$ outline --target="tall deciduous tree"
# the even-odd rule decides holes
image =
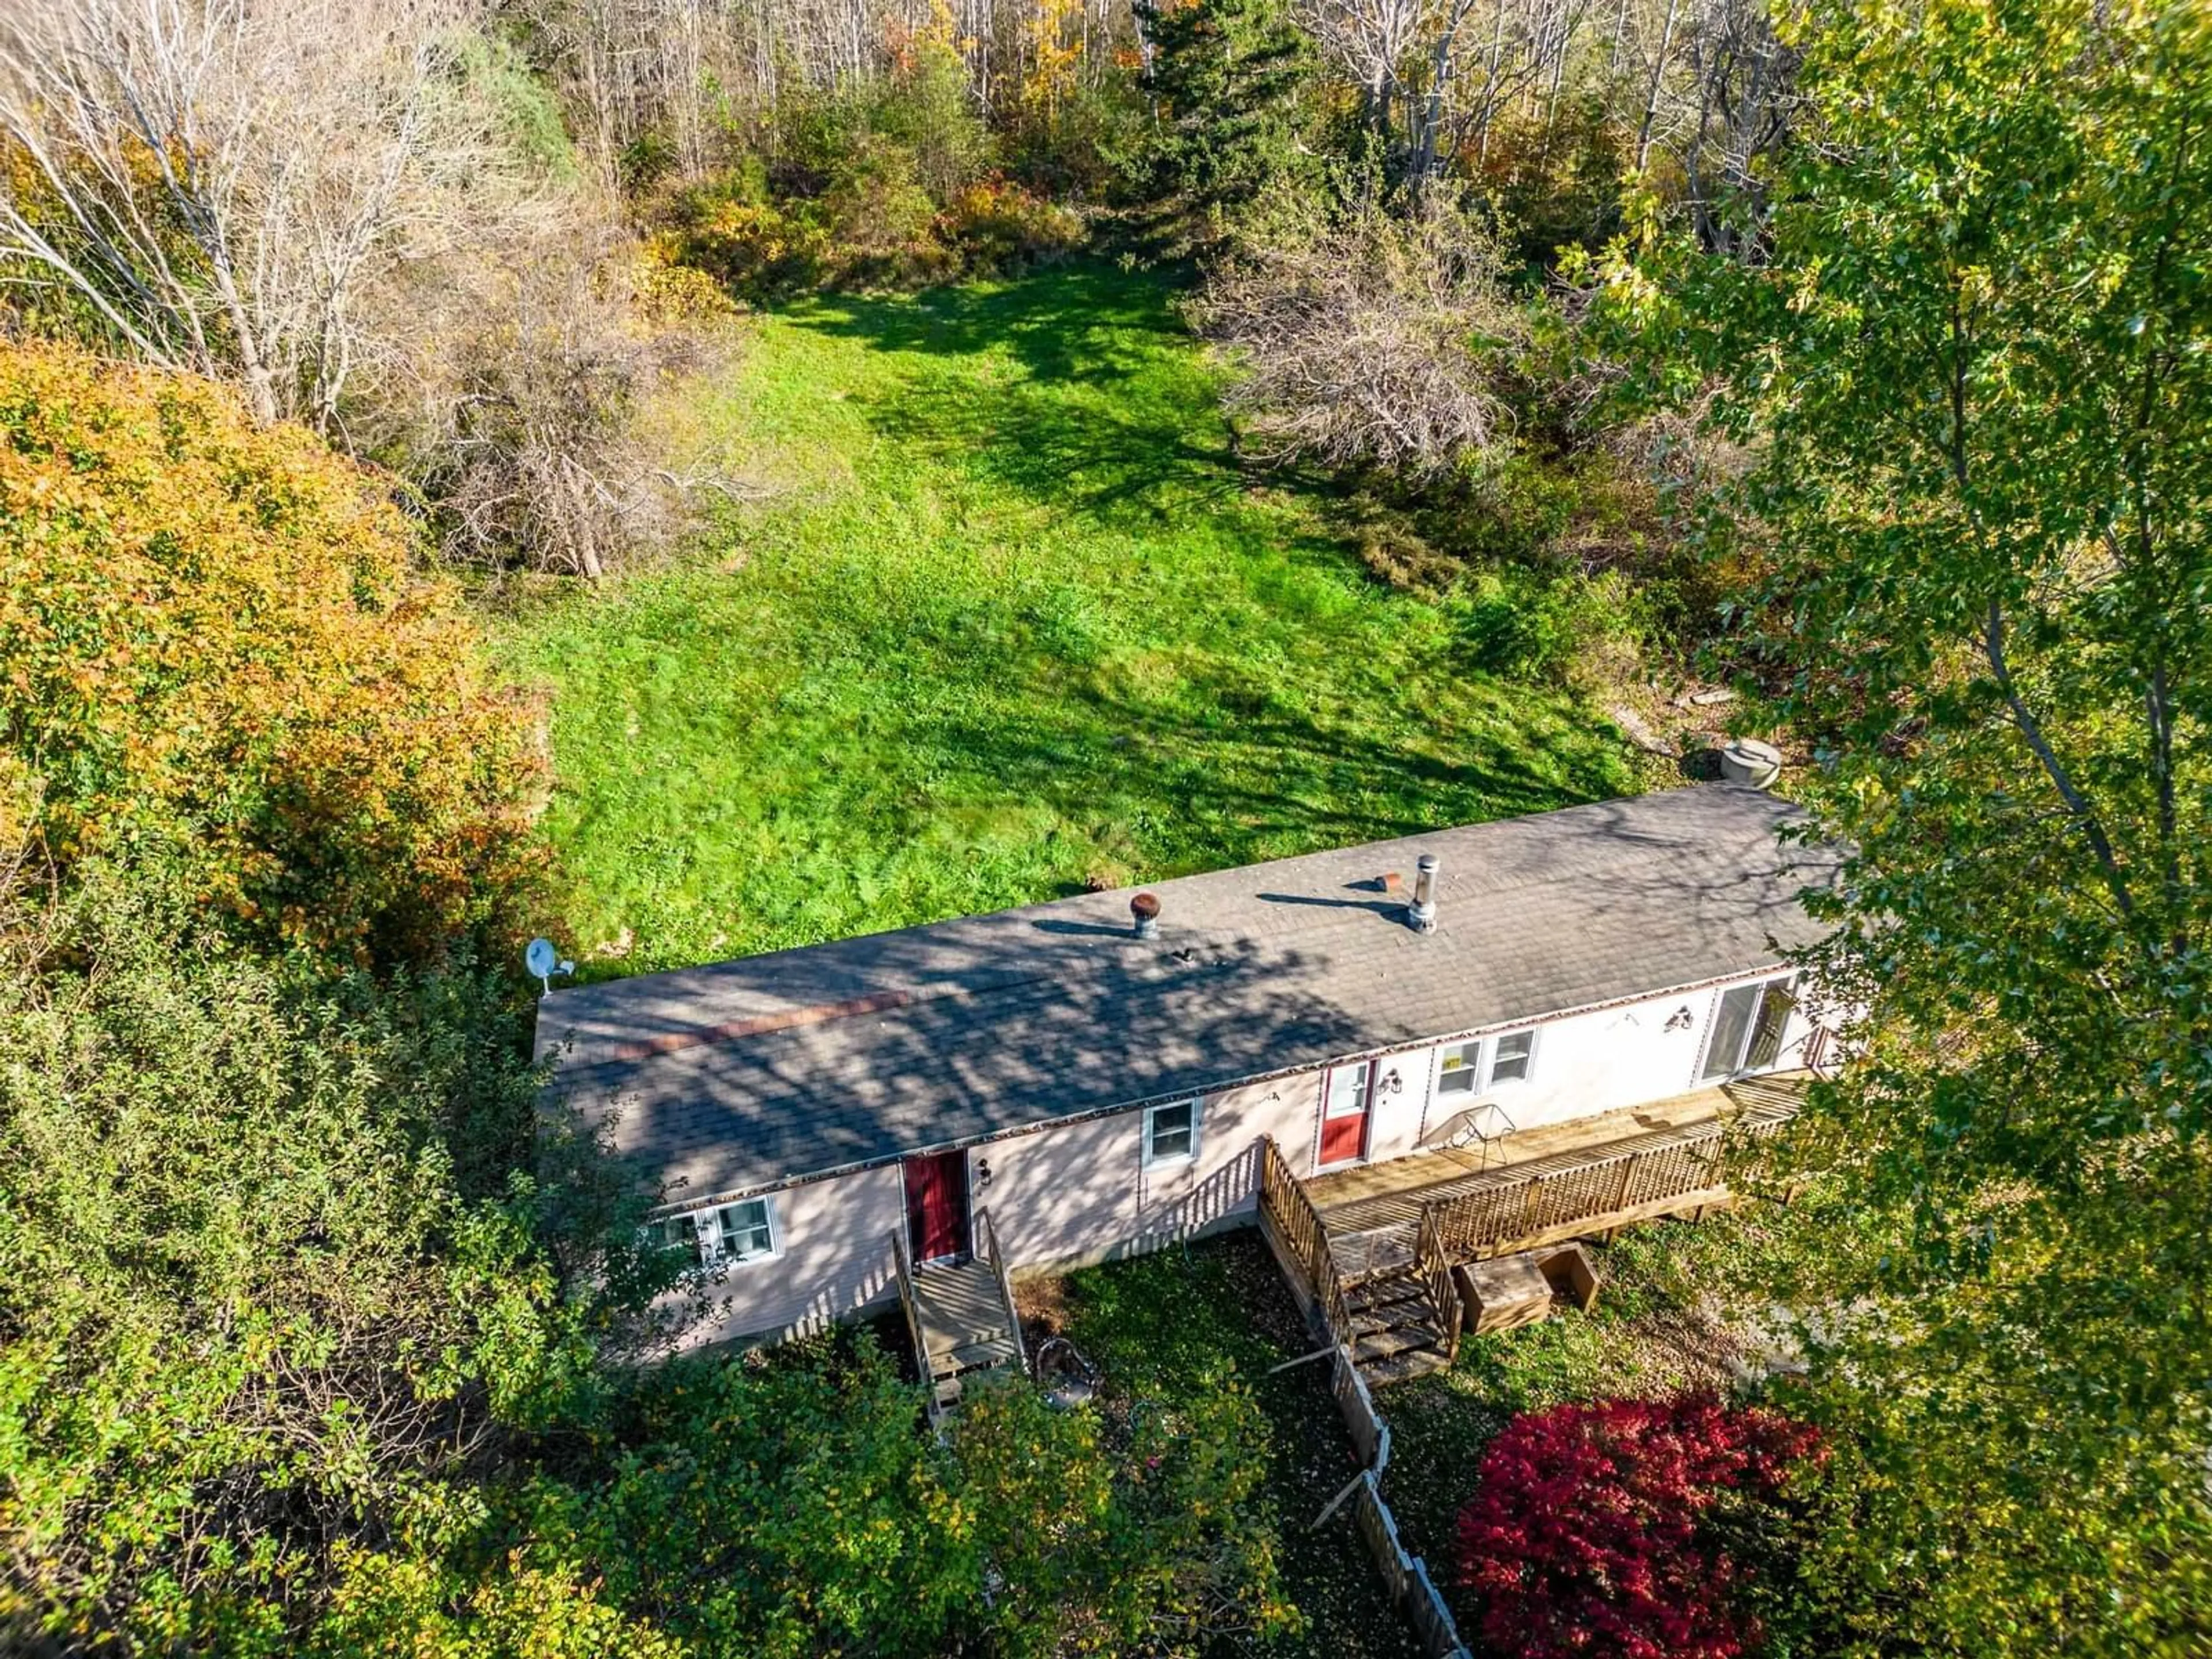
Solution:
[[[2185,4],[1925,0],[1897,8],[1819,7],[1802,38],[1811,137],[1772,222],[1771,261],[1757,271],[1691,263],[1656,286],[1648,268],[1622,283],[1675,374],[1729,375],[1729,416],[1765,444],[1738,521],[1773,571],[1746,644],[1775,665],[1785,714],[1825,751],[1806,786],[1824,829],[1854,848],[1826,968],[1833,994],[1863,1007],[1863,1057],[1841,1084],[1817,1091],[1800,1150],[1832,1174],[1836,1205],[1802,1215],[1815,1228],[1856,1215],[1889,1235],[1892,1249],[1831,1254],[1800,1289],[1824,1304],[1815,1388],[1885,1470],[1886,1524],[1862,1534],[1930,1576],[1909,1638],[1947,1651],[2184,1653],[2212,1640],[2212,1526],[2203,1474],[2212,1410],[2212,1309],[2204,1231],[2212,1204],[2212,14]]]
[[[258,419],[293,416],[327,428],[337,417],[347,379],[390,350],[391,319],[375,319],[365,291],[393,265],[428,253],[462,225],[505,209],[526,192],[484,99],[463,95],[463,52],[482,9],[465,0],[395,6],[349,0],[268,8],[239,0],[23,0],[0,21],[0,139],[9,162],[0,185],[0,254],[15,283],[43,283],[149,361],[240,380]]]

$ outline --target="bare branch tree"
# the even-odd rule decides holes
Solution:
[[[1407,219],[1368,204],[1336,222],[1303,230],[1285,222],[1251,240],[1251,250],[1214,274],[1193,308],[1194,322],[1243,372],[1226,396],[1264,457],[1304,456],[1334,465],[1382,465],[1415,477],[1439,472],[1502,444],[1512,419],[1503,392],[1526,343],[1526,323],[1504,288],[1501,258],[1487,230],[1441,202]]]
[[[0,139],[14,159],[0,189],[0,283],[56,289],[147,359],[240,381],[260,418],[296,417],[328,429],[351,371],[379,343],[365,337],[360,294],[387,268],[447,246],[464,225],[528,202],[530,182],[509,161],[459,60],[481,9],[475,0],[20,0],[0,13]]]

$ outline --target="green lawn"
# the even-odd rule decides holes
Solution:
[[[1502,681],[1478,669],[1468,606],[1391,593],[1366,575],[1334,533],[1325,497],[1248,476],[1234,459],[1209,372],[1155,280],[1092,265],[904,299],[819,298],[761,319],[740,372],[701,421],[732,436],[775,493],[728,514],[706,546],[674,567],[520,606],[496,624],[508,672],[551,689],[556,785],[549,825],[562,860],[570,945],[599,973],[648,970],[1037,900],[1091,881],[1140,880],[1623,793],[1634,782],[1613,728],[1555,690]]]

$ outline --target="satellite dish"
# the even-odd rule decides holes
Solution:
[[[550,979],[556,975],[573,975],[574,969],[574,962],[562,960],[556,948],[549,939],[539,936],[530,942],[525,952],[526,967],[531,975],[539,978],[544,990],[550,994]]]

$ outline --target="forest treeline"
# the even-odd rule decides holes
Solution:
[[[678,544],[700,514],[759,486],[688,414],[687,390],[743,352],[744,308],[816,287],[913,285],[1096,253],[1171,263],[1214,346],[1243,457],[1324,478],[1378,578],[1422,589],[1510,569],[1485,664],[1541,671],[1611,629],[1735,684],[1745,717],[1789,734],[1817,828],[1850,850],[1832,944],[1806,964],[1859,1056],[1799,1121],[1769,1303],[1801,1310],[1806,1375],[1773,1386],[1830,1449],[1819,1491],[1793,1494],[1790,1601],[1757,1620],[1778,1653],[2193,1655],[2212,1639],[2204,1217],[2212,1213],[2212,19],[2193,4],[1930,0],[1885,8],[1714,0],[1209,0],[970,4],[21,0],[0,23],[0,1646],[177,1653],[1193,1653],[1257,1645],[1296,1626],[1256,1497],[1263,1437],[1238,1384],[1104,1428],[1010,1390],[939,1445],[914,1433],[916,1395],[860,1343],[766,1364],[668,1364],[670,1292],[705,1291],[638,1231],[653,1198],[538,1112],[512,951],[545,912],[541,713],[496,684],[453,566],[600,574]]]
[[[1601,247],[1632,200],[1686,219],[1711,246],[1755,240],[1765,156],[1787,132],[1794,58],[1755,0],[1340,4],[1264,0],[836,4],[319,0],[301,6],[30,0],[0,22],[0,131],[9,164],[0,208],[0,292],[16,327],[234,383],[258,420],[295,420],[404,482],[448,557],[588,574],[665,547],[714,501],[748,492],[743,461],[690,429],[684,387],[738,349],[730,306],[817,286],[905,285],[1023,267],[1087,246],[1237,265],[1235,291],[1209,313],[1229,344],[1264,362],[1301,345],[1295,318],[1248,318],[1255,284],[1297,283],[1268,262],[1285,234],[1363,257],[1338,279],[1360,284],[1382,337],[1376,407],[1255,415],[1273,439],[1306,425],[1329,463],[1398,461],[1403,398],[1446,398],[1409,459],[1431,472],[1480,444],[1486,372],[1452,330],[1471,284],[1500,310],[1499,283],[1568,246]],[[1461,228],[1498,246],[1445,274],[1374,240],[1376,203],[1463,212]],[[1324,371],[1338,405],[1357,401],[1357,368]],[[1445,360],[1425,384],[1399,359],[1434,348]]]

